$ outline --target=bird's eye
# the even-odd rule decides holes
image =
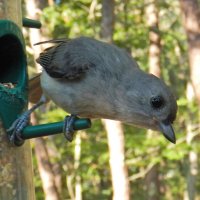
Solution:
[[[157,97],[152,97],[151,99],[151,103],[152,107],[156,109],[161,109],[159,108],[163,107],[164,103],[165,103],[163,97],[161,96],[155,96]]]

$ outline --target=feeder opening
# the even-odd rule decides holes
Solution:
[[[25,61],[23,50],[21,43],[18,38],[13,35],[9,34],[0,37],[0,83],[6,86],[7,84],[10,85],[10,84],[14,87],[17,85],[21,77],[20,69],[21,71],[21,65],[23,65]]]

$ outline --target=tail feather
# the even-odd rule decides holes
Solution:
[[[43,93],[40,82],[40,76],[41,74],[38,75],[29,80],[29,100],[31,103],[35,103],[39,102],[40,99]]]

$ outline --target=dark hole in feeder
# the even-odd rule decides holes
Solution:
[[[5,35],[1,37],[0,38],[0,83],[2,84],[6,83],[10,83],[14,85],[16,87],[19,81],[22,77],[22,73],[20,73],[21,69],[21,65],[23,65],[26,63],[22,45],[18,38],[13,35]]]

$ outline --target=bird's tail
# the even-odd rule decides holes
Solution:
[[[35,103],[39,102],[39,101],[41,97],[43,92],[42,91],[41,85],[40,82],[40,75],[42,74],[38,74],[38,75],[29,80],[29,100],[31,103]]]

